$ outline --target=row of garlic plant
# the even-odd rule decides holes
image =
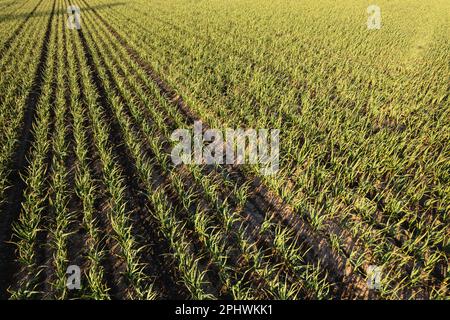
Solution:
[[[20,129],[23,123],[25,106],[26,100],[30,93],[39,59],[39,54],[42,47],[42,38],[45,31],[46,19],[36,17],[30,19],[23,30],[20,37],[15,40],[8,51],[2,56],[0,67],[2,74],[0,81],[0,123],[2,130],[0,137],[0,203],[5,200],[5,191],[12,182],[7,180],[13,155],[19,143]],[[16,54],[18,51],[23,53],[25,58]],[[30,65],[35,68],[29,68]]]
[[[350,261],[356,269],[363,273],[360,267],[376,261],[383,264],[389,272],[391,292],[386,294],[394,297],[401,288],[396,286],[394,282],[410,284],[427,281],[431,275],[431,270],[444,262],[443,252],[435,249],[445,243],[445,228],[439,216],[435,219],[431,230],[414,218],[414,211],[408,210],[407,216],[400,219],[398,215],[384,215],[388,218],[379,231],[380,224],[372,219],[360,220],[361,210],[372,210],[371,207],[362,206],[355,210],[356,200],[348,191],[346,186],[358,178],[359,168],[366,167],[365,172],[374,172],[367,176],[367,182],[380,176],[361,161],[353,162],[355,157],[364,157],[370,144],[361,145],[350,159],[353,163],[345,162],[348,157],[348,144],[342,144],[333,133],[317,135],[325,124],[335,130],[340,130],[350,123],[356,124],[355,129],[363,133],[370,129],[371,121],[360,121],[357,113],[336,113],[329,106],[335,101],[324,99],[329,95],[325,93],[316,98],[310,94],[302,96],[303,111],[307,117],[290,117],[292,126],[288,125],[287,136],[282,140],[287,142],[285,154],[294,155],[300,161],[292,161],[291,156],[286,159],[288,169],[306,163],[306,174],[298,175],[299,180],[292,185],[284,184],[281,189],[275,185],[275,189],[297,209],[314,226],[326,236],[330,234],[329,241],[336,244],[334,240],[341,234],[332,232],[337,222],[340,229],[349,228],[356,239],[363,240],[364,251],[370,251],[370,255],[358,254],[347,252]],[[193,99],[193,106],[199,108],[206,99],[214,99],[213,105],[229,105],[221,98],[220,89],[213,86],[219,81],[203,82],[199,83],[210,85],[194,92],[188,90],[188,86],[179,85],[179,80],[190,84],[199,82],[198,73],[188,71],[193,66],[204,68],[206,62],[203,58],[201,65],[195,63],[196,51],[188,49],[193,45],[194,38],[182,39],[179,31],[174,28],[162,28],[152,19],[152,28],[146,28],[144,15],[140,14],[133,14],[133,21],[140,21],[141,32],[131,39],[141,38],[146,40],[141,41],[143,48],[152,48],[157,52],[159,47],[169,47],[171,56],[169,64],[179,62],[176,68],[166,69],[168,55],[152,55],[150,61],[157,64],[166,73],[170,71],[168,77],[182,89],[186,96],[199,95],[201,100]],[[411,256],[421,255],[426,258],[427,273],[409,273],[403,266],[410,264]],[[211,115],[210,108],[204,108],[198,112],[206,119],[221,121],[230,116],[224,117],[222,108],[218,108],[216,114]],[[390,240],[394,230],[399,229],[402,233],[405,223],[410,231],[406,230],[406,242],[399,245]],[[388,140],[387,146],[391,149],[397,145],[392,143],[392,133],[385,130],[375,135],[371,143],[380,146],[378,138],[385,135]],[[331,152],[331,161],[339,178],[328,182],[330,174],[326,162],[332,149],[337,147],[339,152]],[[211,63],[223,60],[222,55],[226,58],[230,51],[222,50],[208,51],[211,55]],[[121,19],[109,14],[108,20],[123,24],[126,18],[131,16],[131,11],[122,11],[116,15]],[[230,109],[239,111],[242,117],[251,114],[244,106],[251,105],[251,97],[242,106],[245,96],[238,106]],[[296,142],[304,140],[315,144],[324,139],[329,142],[318,148],[312,148],[306,144],[298,146]],[[358,194],[365,194],[374,189],[369,184],[365,183],[359,187]],[[317,118],[317,112],[332,121],[320,124],[310,116]],[[395,211],[397,199],[390,197],[391,205],[382,210]],[[338,103],[353,103],[353,98],[339,97]],[[280,172],[280,181],[285,181],[284,177],[292,176],[292,171]],[[236,69],[243,59],[237,59],[227,68]],[[271,126],[271,119],[266,119],[259,123]],[[343,242],[338,244],[341,251],[348,250]],[[325,112],[312,104],[316,101],[319,106],[326,107]],[[175,42],[179,40],[191,41],[187,45]],[[299,126],[305,130],[296,131],[289,129]],[[195,47],[203,38],[195,37]],[[229,99],[241,98],[228,94]],[[418,228],[421,235],[411,232]],[[242,78],[237,78],[238,83],[242,85]],[[376,198],[367,202],[382,201]],[[398,179],[394,177],[393,183],[398,183]],[[396,170],[405,166],[403,162]],[[324,196],[331,193],[332,198]],[[393,270],[391,266],[400,266]],[[220,74],[230,74],[228,71]],[[294,102],[290,99],[287,104]],[[358,135],[357,139],[364,138]],[[367,213],[365,217],[372,216]],[[274,185],[270,180],[269,185]]]
[[[53,15],[44,18],[50,27],[46,32],[50,32],[49,42],[42,45],[47,46],[47,52],[42,87],[42,93],[36,105],[36,120],[32,130],[34,140],[28,157],[29,163],[25,177],[21,177],[25,180],[24,201],[18,219],[13,226],[15,242],[17,246],[17,259],[20,267],[18,273],[20,278],[15,288],[11,288],[11,299],[33,298],[37,296],[40,284],[40,278],[42,258],[41,254],[43,243],[40,243],[39,238],[43,231],[47,210],[47,193],[48,179],[47,175],[49,167],[48,158],[51,145],[50,141],[51,133],[51,108],[55,67],[56,35]],[[55,9],[55,2],[47,4]]]
[[[180,199],[190,199],[186,201],[188,201],[192,202],[192,200],[198,198],[195,194],[191,193],[189,189],[183,191],[181,187],[181,183],[180,179],[174,178],[172,179],[176,179],[177,183],[175,183],[175,186],[178,186],[177,190],[180,195]],[[127,74],[129,73],[123,68],[126,68],[123,63],[120,62],[121,59],[116,58],[111,61],[110,59],[106,59],[105,63],[109,65],[107,66],[112,70],[114,69],[113,65],[115,64],[123,66],[122,67],[122,72],[127,72],[127,73],[124,78],[125,79],[129,80],[133,78],[134,78],[131,74]],[[228,223],[226,221],[231,219],[232,220],[237,217],[239,216],[232,212],[227,212],[230,210],[225,209],[224,212],[224,226],[227,226]],[[133,87],[134,92],[140,92],[139,96],[143,97],[146,95],[142,95],[142,89],[140,89],[135,83]],[[116,46],[117,47],[112,50],[110,48],[109,52],[117,52],[122,51],[122,55],[124,49]],[[122,88],[123,95],[127,97],[126,101],[133,101],[133,99],[130,95],[130,93],[127,94],[123,92]],[[159,119],[157,115],[156,116],[157,120],[155,122],[160,124],[165,121],[164,120],[163,121],[159,115]],[[139,114],[135,117],[136,121],[141,121],[142,123],[142,115]],[[146,134],[147,136],[151,135],[150,136],[154,134],[153,132],[148,132],[147,130]],[[164,104],[168,104],[167,103],[163,98],[162,103]],[[101,39],[99,39],[94,43],[100,43]],[[167,129],[164,127],[163,131],[165,131],[167,136]],[[214,199],[214,200],[217,204],[218,202],[218,198]],[[261,270],[261,268],[256,267],[255,269],[257,270]],[[158,90],[154,87],[154,83],[153,86],[153,90]],[[123,79],[118,83],[122,84]],[[239,229],[238,231],[239,233],[243,230]],[[176,177],[175,173],[171,176]],[[229,227],[224,229],[228,231]],[[104,45],[103,48],[107,47],[107,45]],[[217,205],[217,209],[219,209],[219,205]],[[119,119],[123,116],[118,116]],[[265,274],[271,274],[267,272],[266,272]],[[296,255],[291,255],[294,256],[298,256],[298,254]],[[157,154],[160,151],[156,151]],[[196,219],[193,216],[192,219]],[[272,282],[276,284],[276,281]],[[180,121],[178,124],[181,125]],[[274,291],[278,291],[277,290],[274,289]],[[142,100],[145,101],[145,98]],[[166,139],[168,138],[166,135]],[[288,256],[290,255],[286,255],[284,256]],[[162,167],[166,167],[166,164],[165,166]],[[97,32],[94,33],[97,34]],[[243,238],[242,235],[241,238]],[[251,247],[253,246],[248,246]]]
[[[67,55],[68,88],[70,92],[70,114],[73,121],[73,135],[74,151],[76,160],[75,169],[75,192],[80,203],[80,208],[77,215],[82,216],[81,226],[86,232],[85,248],[83,248],[83,256],[86,261],[84,273],[86,279],[87,287],[85,290],[85,297],[93,299],[110,299],[109,289],[105,279],[105,272],[103,264],[107,253],[102,245],[102,235],[99,224],[100,219],[96,210],[95,204],[99,197],[99,188],[93,174],[91,166],[93,155],[90,153],[88,137],[85,126],[87,117],[88,117],[81,92],[79,68],[79,64],[75,56],[75,42],[78,35],[76,31],[71,30],[67,32],[65,44]]]

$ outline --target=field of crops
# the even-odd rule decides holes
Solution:
[[[448,299],[450,240],[450,0],[376,1],[382,12],[382,29],[369,30],[367,25],[369,1],[347,0],[131,0],[0,0],[0,299]],[[263,128],[280,130],[279,172],[262,176],[259,164],[223,165],[174,164],[171,157],[173,131],[191,127],[200,119],[205,128]],[[81,271],[81,288],[68,287],[68,266],[78,266]],[[368,273],[374,265],[382,270],[376,290],[367,285]],[[69,5],[79,7],[80,26],[71,29]]]

